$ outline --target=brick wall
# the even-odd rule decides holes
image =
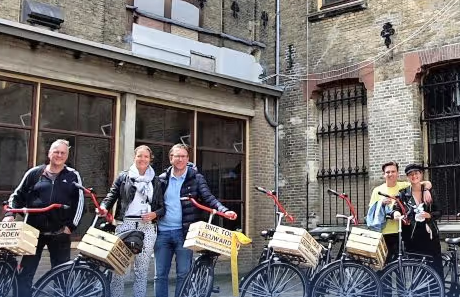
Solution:
[[[315,133],[318,125],[320,113],[315,105],[317,98],[311,86],[315,86],[315,90],[322,90],[324,82],[339,81],[344,78],[351,77],[366,79],[370,86],[367,90],[369,119],[369,141],[368,148],[370,170],[369,175],[369,186],[375,186],[383,181],[380,165],[390,159],[398,160],[403,168],[408,162],[423,161],[424,142],[419,121],[423,98],[418,89],[418,79],[429,64],[460,58],[457,50],[460,28],[454,25],[460,23],[460,13],[457,5],[449,8],[445,16],[437,18],[438,22],[427,25],[423,31],[416,32],[449,1],[388,1],[368,0],[368,8],[360,11],[344,13],[312,23],[307,21],[307,15],[317,11],[317,1],[310,1],[307,9],[307,1],[297,1],[281,2],[281,71],[283,75],[304,74],[300,77],[281,79],[286,91],[281,101],[282,140],[281,145],[281,195],[290,201],[305,200],[307,191],[301,184],[306,181],[305,176],[309,172],[308,199],[309,210],[322,214],[323,199],[316,176],[321,163],[321,148]],[[415,32],[415,36],[373,63],[369,69],[357,69],[356,64],[368,60],[387,51],[380,33],[385,22],[391,22],[396,33],[391,37],[393,46],[406,40]],[[307,85],[303,80],[305,90],[301,91],[299,85],[307,72],[313,74],[310,78],[323,77],[319,84],[312,81]],[[404,57],[416,51],[424,51],[416,55],[417,65],[408,63]],[[261,61],[274,61],[267,55],[271,49],[262,52]],[[408,82],[407,75],[409,70],[413,72],[413,80]],[[261,34],[260,38],[268,41],[270,34]],[[332,73],[327,71],[349,67],[345,70]],[[351,69],[356,69],[351,75],[344,73]],[[269,10],[273,14],[275,5]],[[302,93],[306,99],[302,100]]]

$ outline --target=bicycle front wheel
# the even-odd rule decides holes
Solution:
[[[250,275],[246,276],[240,290],[241,297],[264,297],[268,296],[287,297],[307,297],[307,287],[305,277],[300,269],[291,264],[282,262],[270,263],[266,262],[253,269]]]
[[[18,296],[17,289],[18,291],[16,275],[14,269],[10,264],[5,261],[0,261],[0,297],[16,297]]]
[[[214,265],[211,259],[201,256],[196,260],[186,278],[181,288],[179,296],[184,297],[209,297],[212,293],[214,278]]]
[[[376,273],[368,267],[358,263],[350,261],[337,261],[323,268],[316,276],[312,283],[312,287],[311,296],[314,297],[338,296],[343,297],[380,297],[382,292],[379,279]]]
[[[404,260],[400,263],[398,262],[394,262],[388,265],[383,271],[381,278],[383,293],[384,297],[414,296],[427,297],[444,297],[444,285],[441,278],[433,268],[419,261]]]
[[[33,289],[33,297],[46,297],[51,296],[74,297],[110,297],[110,287],[104,275],[100,272],[88,266],[81,266],[68,264],[55,267],[38,280]]]

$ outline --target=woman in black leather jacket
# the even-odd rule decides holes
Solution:
[[[436,222],[441,216],[441,211],[435,200],[432,199],[431,194],[421,183],[423,179],[423,167],[416,164],[410,164],[405,168],[405,172],[408,177],[411,186],[401,190],[400,195],[402,201],[406,207],[408,212],[409,225],[403,225],[402,235],[406,252],[409,252],[431,256],[433,259],[432,267],[442,276],[442,265],[441,248],[439,236],[439,230]],[[396,203],[394,209],[394,217],[400,216],[402,210]]]
[[[133,297],[145,297],[146,293],[148,269],[157,236],[156,221],[164,215],[165,211],[163,193],[161,184],[153,169],[150,165],[153,155],[151,150],[148,146],[142,145],[135,149],[135,156],[133,165],[128,170],[121,172],[113,184],[106,198],[102,201],[101,206],[105,211],[103,215],[117,203],[114,218],[122,223],[117,226],[115,231],[116,235],[129,230],[138,230],[144,232],[144,239],[142,252],[136,256],[134,264],[134,272],[135,276],[133,288]],[[111,286],[111,297],[120,297],[124,296],[124,276],[114,275]]]

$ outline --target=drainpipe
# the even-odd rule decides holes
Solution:
[[[275,120],[277,124],[275,128],[275,190],[277,195],[279,195],[279,98],[275,98]],[[279,87],[280,81],[279,77],[280,71],[280,0],[276,0],[276,32],[275,63],[275,75],[276,73],[275,81],[275,85]],[[275,223],[277,218],[276,213],[279,207],[275,206]]]
[[[265,97],[264,106],[264,111],[265,117],[267,121],[271,126],[275,128],[275,157],[274,161],[275,177],[275,191],[278,196],[279,194],[279,98],[275,98],[275,110],[274,114],[275,118],[273,121],[270,116],[268,110],[268,97]],[[275,57],[275,85],[279,86],[280,82],[279,78],[280,68],[280,0],[276,0],[276,34]],[[277,216],[278,208],[275,203],[274,210],[274,216],[275,228],[277,221]]]

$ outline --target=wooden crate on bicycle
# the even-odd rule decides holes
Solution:
[[[0,222],[0,247],[18,255],[35,255],[36,251],[36,247],[38,242],[39,230],[23,222]]]
[[[115,273],[120,275],[125,274],[131,264],[134,260],[134,255],[121,239],[115,235],[102,231],[93,227],[90,227],[77,247],[80,251],[83,254],[101,261],[111,266]]]
[[[346,250],[351,257],[378,270],[382,269],[384,265],[388,252],[382,233],[361,228],[353,227],[351,230],[346,246]]]
[[[224,228],[207,223],[203,221],[199,221],[191,224],[188,231],[184,245],[185,248],[191,249],[198,252],[200,251],[207,250],[215,252],[221,254],[221,255],[230,257],[231,253],[232,231],[228,230]]]
[[[316,267],[323,248],[305,229],[280,225],[276,229],[276,231],[269,243],[268,246],[273,248],[277,252],[297,256],[304,259],[304,262],[307,266]]]

